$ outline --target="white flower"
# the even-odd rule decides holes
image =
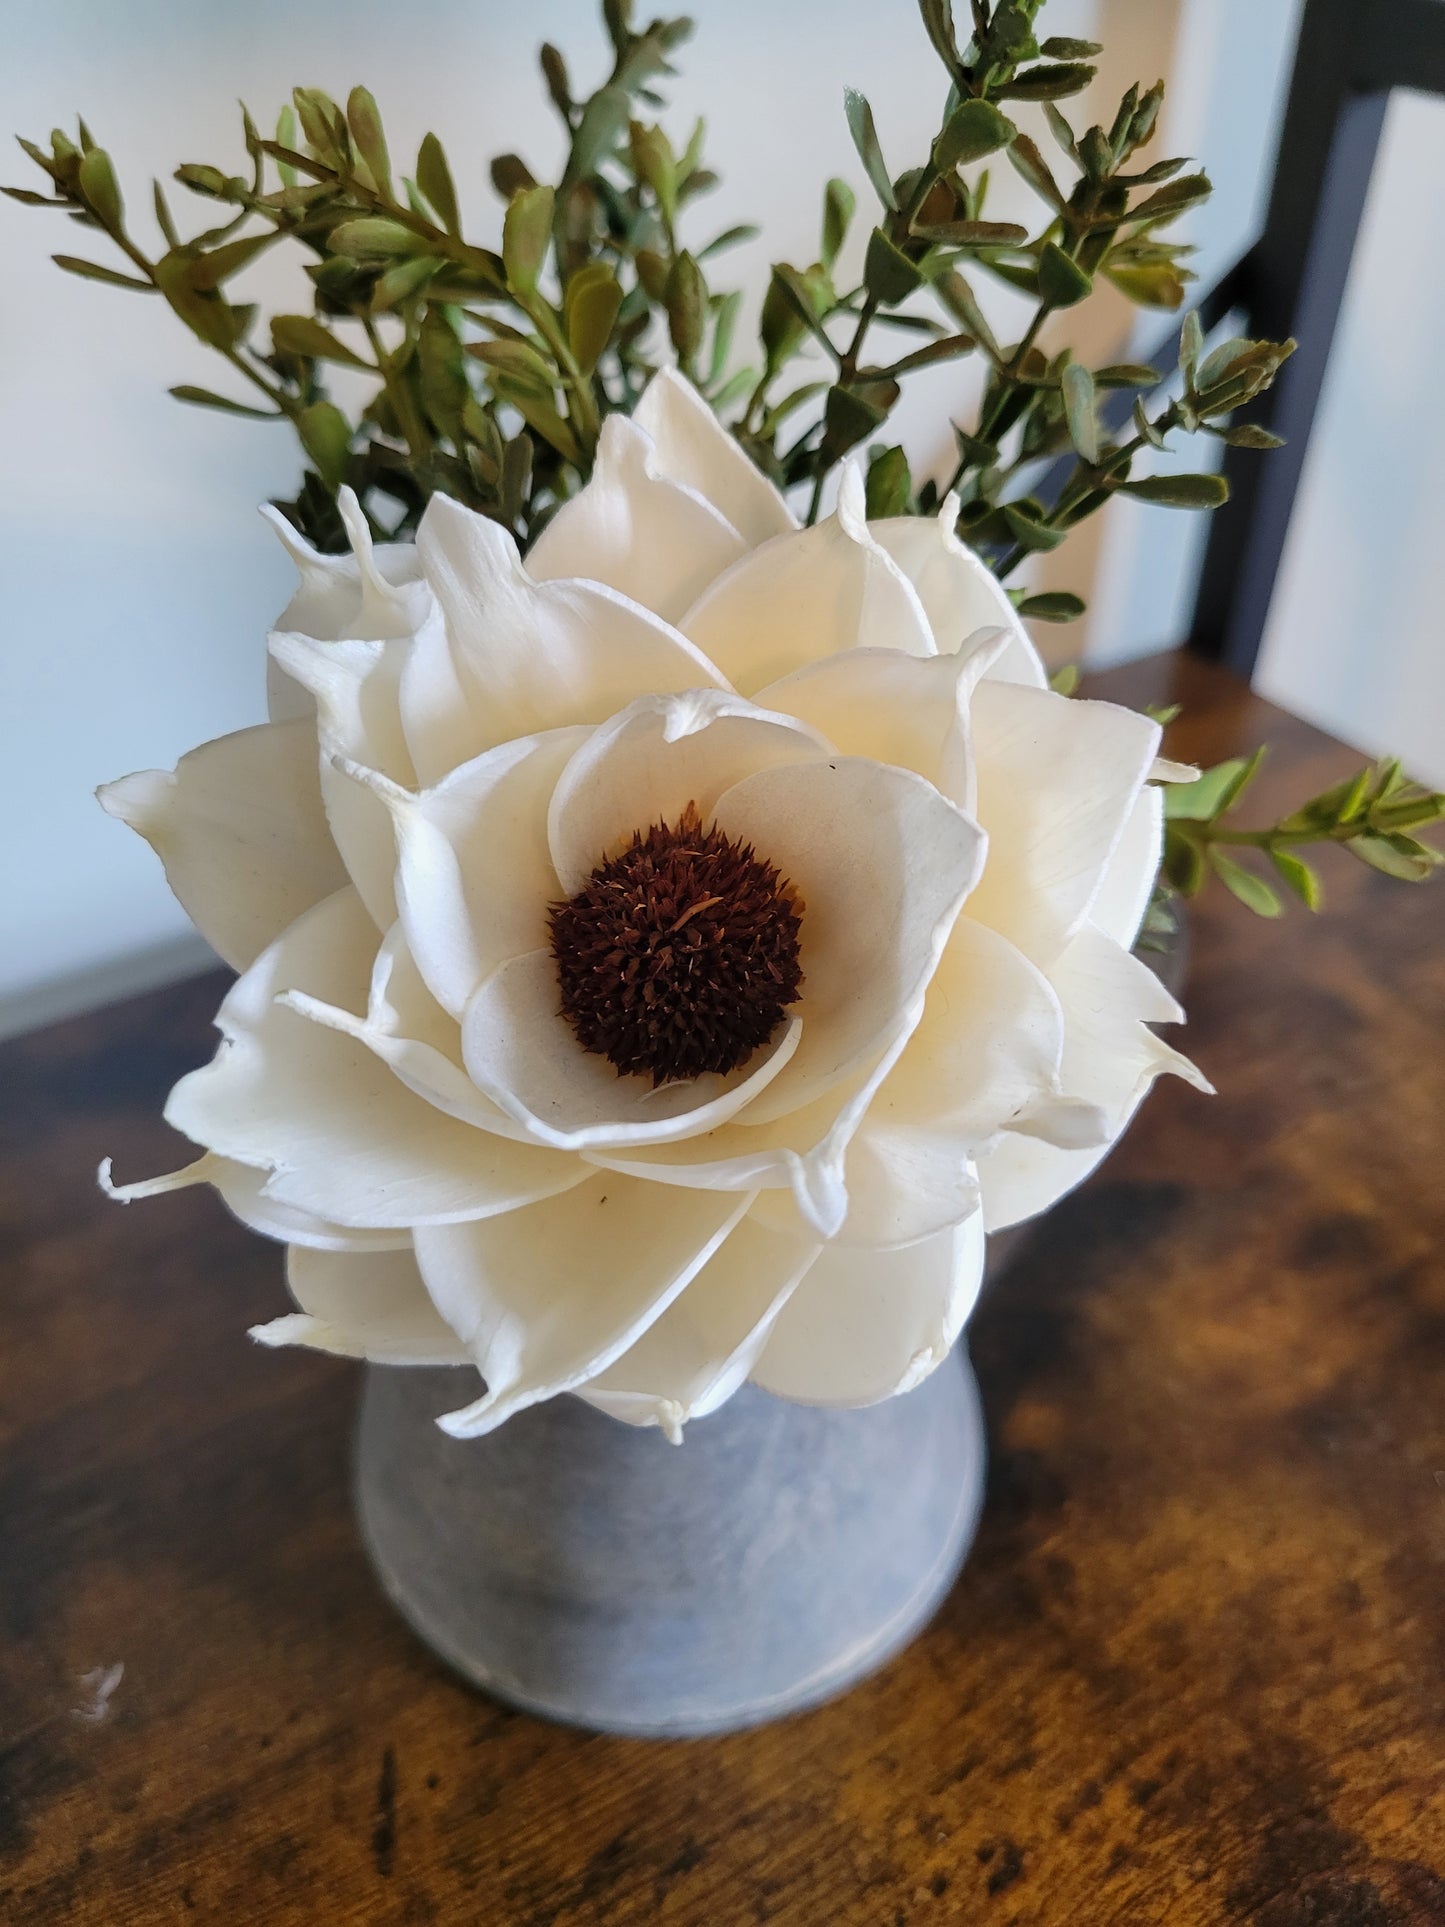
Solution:
[[[302,581],[271,640],[273,721],[106,788],[103,804],[153,842],[179,899],[240,977],[220,1009],[218,1056],[174,1088],[165,1115],[205,1152],[188,1170],[117,1192],[124,1198],[205,1179],[249,1225],[287,1242],[295,1312],[256,1335],[389,1362],[474,1362],[485,1393],[442,1424],[467,1436],[563,1390],[672,1435],[751,1379],[791,1399],[861,1405],[911,1387],[947,1355],[977,1295],[986,1232],[1042,1210],[1099,1162],[1160,1070],[1193,1070],[1146,1026],[1182,1013],[1131,950],[1159,861],[1158,727],[1126,709],[1054,695],[1004,592],[941,518],[865,522],[858,473],[846,472],[836,514],[803,530],[686,383],[662,374],[633,418],[606,421],[595,475],[523,559],[499,526],[437,496],[412,546],[373,549],[354,501],[345,503],[354,554],[323,558],[282,528]]]

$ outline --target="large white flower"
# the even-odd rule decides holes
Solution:
[[[796,1400],[862,1405],[913,1386],[948,1354],[979,1290],[985,1233],[1042,1210],[1095,1166],[1161,1069],[1196,1074],[1146,1026],[1182,1013],[1131,950],[1158,864],[1157,726],[1128,710],[1053,694],[1006,594],[952,533],[955,503],[936,520],[865,521],[857,472],[845,473],[836,514],[804,530],[682,379],[662,374],[633,418],[607,421],[594,477],[523,558],[499,526],[438,496],[411,545],[374,549],[350,500],[351,556],[318,556],[283,528],[302,582],[271,639],[273,721],[106,788],[104,805],[149,838],[195,923],[242,975],[221,1006],[219,1054],[173,1090],[166,1116],[205,1151],[186,1171],[117,1192],[124,1197],[209,1180],[245,1222],[288,1243],[294,1312],[255,1335],[393,1363],[474,1362],[485,1390],[441,1423],[466,1436],[564,1390],[674,1436],[749,1379]]]

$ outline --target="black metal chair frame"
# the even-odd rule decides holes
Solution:
[[[1300,345],[1253,419],[1285,438],[1286,447],[1263,458],[1252,451],[1227,449],[1224,467],[1233,499],[1212,519],[1187,646],[1249,677],[1259,654],[1391,93],[1398,88],[1445,95],[1445,0],[1307,0],[1302,17],[1266,220],[1260,239],[1200,308],[1206,325],[1232,308],[1244,311],[1243,332],[1255,338],[1296,338]]]

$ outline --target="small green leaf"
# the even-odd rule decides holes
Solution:
[[[917,266],[904,255],[880,228],[875,228],[869,238],[864,269],[864,281],[869,293],[886,306],[897,306],[922,284],[922,277]]]
[[[426,241],[401,223],[386,217],[362,217],[339,224],[332,230],[327,244],[333,253],[359,260],[389,259],[420,254],[426,251]]]
[[[903,516],[909,513],[912,494],[912,479],[906,454],[901,446],[894,446],[882,450],[874,456],[867,471],[866,492],[866,513],[869,520]]]
[[[270,325],[274,346],[279,351],[375,372],[370,363],[346,346],[310,315],[281,315],[273,317]]]
[[[788,264],[777,264],[773,267],[771,289],[778,290],[783,313],[790,313],[810,331],[835,361],[839,359],[838,351],[829,338],[817,310],[817,286]],[[781,341],[777,328],[776,313],[770,318],[766,299],[763,314],[763,340],[771,358],[774,352],[772,336]]]
[[[569,79],[564,57],[552,43],[544,43],[540,49],[539,58],[546,85],[550,96],[559,113],[569,124],[573,105]]]
[[[1212,821],[1237,800],[1259,766],[1260,755],[1257,751],[1254,757],[1229,759],[1205,771],[1192,783],[1166,785],[1164,791],[1164,810],[1169,820]]]
[[[1421,882],[1428,879],[1441,862],[1440,853],[1412,839],[1399,835],[1382,836],[1368,834],[1348,839],[1345,847],[1367,864],[1385,874],[1402,881]]]
[[[1037,272],[1039,295],[1054,308],[1069,307],[1084,299],[1092,290],[1092,280],[1088,273],[1051,241],[1045,243],[1039,259]]]
[[[538,186],[516,195],[508,208],[504,221],[502,254],[510,290],[518,295],[534,295],[550,243],[554,203],[553,190],[548,186]]]
[[[684,370],[689,370],[703,342],[707,312],[707,288],[700,269],[692,256],[685,249],[676,255],[668,274],[664,297],[667,311],[670,337]]]
[[[1229,487],[1224,477],[1216,474],[1184,474],[1173,476],[1155,476],[1122,482],[1119,486],[1121,490],[1138,499],[1155,505],[1192,510],[1210,510],[1223,505],[1229,498]]]
[[[600,162],[611,154],[619,136],[628,126],[632,104],[625,89],[609,84],[592,96],[586,105],[572,141],[572,148],[564,184],[570,185],[595,173]]]
[[[296,419],[297,430],[303,445],[326,486],[334,493],[345,481],[350,450],[351,430],[346,418],[335,405],[327,401],[318,401],[303,409]]]
[[[1147,364],[1110,364],[1095,371],[1094,376],[1096,388],[1109,389],[1128,387],[1148,388],[1156,386],[1161,382],[1162,376],[1158,370]]]
[[[834,178],[829,180],[825,190],[821,248],[821,259],[825,267],[832,268],[843,245],[856,208],[856,198],[851,187],[842,179]]]
[[[1191,310],[1185,317],[1180,329],[1180,366],[1187,380],[1192,383],[1195,368],[1203,348],[1203,331],[1201,319],[1197,310]]]
[[[1035,66],[1021,71],[1010,81],[994,89],[995,98],[1038,102],[1065,98],[1081,92],[1094,77],[1095,68],[1078,62]]]
[[[1075,448],[1084,461],[1092,465],[1098,462],[1099,454],[1094,381],[1088,369],[1080,363],[1070,362],[1064,368],[1061,380],[1067,427]]]
[[[92,147],[81,159],[78,172],[79,188],[86,202],[104,227],[114,236],[123,230],[123,205],[119,187],[109,155],[102,149]]]
[[[259,420],[271,420],[282,419],[278,411],[257,409],[200,387],[184,384],[171,387],[168,391],[174,398],[195,405],[202,406],[245,418]]]
[[[1238,900],[1262,918],[1277,918],[1282,914],[1283,906],[1277,893],[1270,885],[1224,853],[1216,846],[1210,846],[1209,859],[1216,874]]]
[[[125,274],[106,266],[68,255],[54,255],[53,262],[67,272],[109,285],[152,292],[152,284],[144,280]]]
[[[1065,540],[1067,531],[1049,528],[1035,515],[1014,504],[1001,504],[1001,513],[1016,543],[1025,550],[1045,552],[1055,549]]]
[[[1181,306],[1185,296],[1186,282],[1180,270],[1169,263],[1155,263],[1139,266],[1109,263],[1103,268],[1107,278],[1136,305],[1173,310]]]
[[[974,350],[978,345],[974,337],[965,332],[933,341],[892,363],[886,371],[889,378],[896,378],[915,369],[958,358]]]
[[[1279,874],[1291,890],[1313,911],[1319,911],[1323,898],[1322,887],[1318,876],[1311,866],[1288,850],[1272,847],[1269,854]]]
[[[966,166],[1008,145],[1016,137],[1017,129],[1010,119],[984,99],[965,98],[953,111],[933,144],[932,161],[936,172],[946,174],[961,166]]]
[[[1082,675],[1078,663],[1070,663],[1062,666],[1049,676],[1049,687],[1054,693],[1065,696],[1072,696],[1078,687]]]
[[[359,85],[352,89],[347,106],[347,120],[356,149],[364,161],[380,194],[389,201],[393,197],[389,155],[380,114],[374,98],[366,88]]]
[[[723,231],[697,251],[695,258],[700,262],[726,250],[757,238],[762,231],[756,224],[746,223],[733,226]]]
[[[1026,619],[1060,623],[1072,622],[1083,616],[1087,606],[1083,598],[1071,592],[1051,591],[1024,597],[1018,606],[1018,614]]]
[[[855,145],[873,187],[884,207],[896,212],[897,202],[878,139],[869,102],[861,93],[848,87],[844,95],[846,119]]]
[[[606,347],[623,300],[623,291],[611,268],[601,262],[592,262],[580,269],[568,283],[564,299],[564,320],[570,349],[583,374],[590,375]]]
[[[191,280],[191,285],[203,291],[216,290],[232,275],[240,271],[279,237],[279,230],[273,230],[251,235],[201,253],[197,258]]]
[[[1066,61],[1077,60],[1089,60],[1103,51],[1101,44],[1081,39],[1054,37],[1045,40],[1040,47],[1040,53],[1045,59]]]
[[[422,256],[395,263],[378,280],[372,294],[371,309],[374,314],[388,313],[407,300],[442,270],[446,264],[433,257]]]
[[[913,222],[911,231],[922,238],[945,245],[980,247],[991,246],[1019,246],[1028,240],[1027,230],[1017,224],[959,219],[938,223]]]
[[[1190,836],[1169,824],[1166,828],[1163,868],[1164,874],[1171,885],[1187,898],[1198,894],[1207,876],[1204,852],[1200,844]]]
[[[505,203],[509,202],[515,194],[536,185],[535,177],[525,162],[517,154],[507,153],[494,158],[490,166],[490,177],[494,187]]]
[[[1283,438],[1257,424],[1248,423],[1235,426],[1223,431],[1222,438],[1228,445],[1262,451],[1268,451],[1282,447],[1286,444]]]
[[[1040,196],[1058,211],[1063,212],[1068,204],[1036,144],[1019,132],[1007,148],[1008,158],[1015,168]]]
[[[442,144],[434,133],[427,132],[419,148],[416,170],[416,183],[450,234],[460,235],[461,229],[459,210],[453,178]]]
[[[834,386],[829,389],[825,400],[823,450],[826,459],[834,462],[873,433],[886,420],[886,412],[854,391]]]
[[[1128,220],[1132,223],[1144,220],[1152,224],[1172,219],[1187,209],[1208,199],[1212,192],[1212,184],[1203,173],[1176,178],[1163,186],[1129,211]]]

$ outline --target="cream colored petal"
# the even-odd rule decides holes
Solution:
[[[749,1107],[749,1121],[762,1122],[810,1103],[871,1060],[902,1030],[907,1013],[918,1007],[961,905],[976,881],[984,861],[985,841],[977,825],[927,782],[909,771],[839,755],[826,761],[780,767],[749,775],[717,799],[716,822],[729,836],[752,846],[794,884],[804,904],[800,936],[802,1041],[791,1063]]]
[[[974,785],[967,722],[967,700],[998,649],[981,642],[980,646],[944,656],[914,657],[892,649],[864,648],[844,651],[801,669],[760,691],[756,700],[762,707],[797,717],[814,728],[839,751],[912,770],[961,807],[971,809]],[[1006,640],[1001,631],[994,631],[998,647]]]
[[[338,499],[352,549],[348,555],[324,554],[314,549],[271,503],[260,510],[295,563],[300,579],[298,589],[276,622],[277,630],[302,634],[320,641],[382,639],[410,635],[424,618],[429,600],[413,543],[374,545],[353,490],[342,488]]]
[[[911,516],[870,522],[869,532],[906,574],[926,612],[940,652],[951,653],[978,629],[1000,626],[1010,639],[988,670],[995,679],[1046,688],[1048,678],[1036,650],[1006,591],[987,566],[955,534],[958,511],[957,497],[949,495],[936,518]]]
[[[564,898],[576,894],[599,863],[623,850],[635,834],[659,822],[676,823],[690,802],[708,823],[719,795],[753,770],[825,758],[830,746],[814,731],[788,717],[770,714],[739,696],[710,688],[681,694],[642,697],[599,728],[574,755],[557,782],[550,802],[548,832],[552,860]]]
[[[1065,1042],[1059,1081],[1065,1101],[1090,1108],[1100,1119],[1104,1140],[1082,1149],[1071,1149],[1010,1132],[977,1160],[987,1228],[998,1230],[1046,1209],[1091,1173],[1117,1140],[1157,1076],[1172,1071],[1205,1092],[1212,1088],[1189,1061],[1146,1027],[1151,1023],[1178,1021],[1183,1012],[1150,970],[1113,939],[1089,926],[1076,936],[1050,972],[1065,1017]],[[1047,1130],[1047,1115],[1037,1120],[1037,1129]]]
[[[510,959],[481,986],[468,1008],[462,1029],[464,1059],[472,1081],[489,1099],[524,1126],[533,1140],[567,1151],[667,1142],[712,1131],[753,1101],[783,1071],[798,1049],[803,1027],[796,1018],[784,1024],[770,1042],[726,1077],[713,1074],[654,1087],[649,1078],[621,1075],[605,1057],[583,1049],[561,1011],[556,963],[549,949]]]
[[[658,1425],[673,1442],[680,1442],[684,1424],[716,1410],[746,1381],[783,1307],[823,1248],[800,1226],[780,1233],[745,1216],[686,1289],[619,1359],[577,1389],[583,1399],[609,1415],[635,1425]]]
[[[1127,825],[1157,747],[1160,728],[1148,718],[1108,703],[1083,701],[985,678],[974,691],[970,712],[978,787],[978,817],[989,837],[989,862],[968,907],[970,916],[1005,935],[1032,960],[1047,969],[1085,919]]]
[[[722,679],[696,648],[648,610],[591,580],[535,581],[523,566],[511,535],[495,522],[437,494],[426,511],[418,536],[418,554],[445,616],[444,627],[425,630],[407,658],[400,701],[420,780],[433,783],[471,757],[510,739],[577,723],[600,723],[639,694],[723,685]]]
[[[343,1013],[365,1007],[376,940],[356,893],[346,889],[306,914],[240,978],[216,1018],[224,1040],[213,1063],[179,1081],[166,1105],[166,1119],[194,1141],[226,1157],[270,1171],[265,1196],[342,1225],[370,1229],[481,1216],[555,1194],[577,1180],[577,1161],[467,1126],[420,1099],[356,1039],[278,1000],[296,992]]]
[[[1157,880],[1163,849],[1163,792],[1151,783],[1137,794],[1120,837],[1107,862],[1088,914],[1090,923],[1129,949],[1136,941]]]
[[[395,920],[395,843],[387,810],[379,799],[346,777],[337,765],[352,761],[380,772],[397,785],[410,786],[416,777],[401,723],[399,681],[412,638],[319,642],[300,635],[277,632],[270,639],[271,658],[315,698],[321,759],[321,789],[331,830],[349,874],[379,929],[387,929]],[[434,610],[428,621],[439,625],[441,616]]]
[[[798,525],[778,490],[763,476],[691,383],[671,368],[663,368],[651,380],[631,419],[653,439],[655,471],[695,493],[721,512],[748,545],[755,546]]]
[[[547,906],[564,895],[551,859],[547,813],[560,776],[594,732],[579,727],[555,730],[505,743],[462,766],[434,787],[417,794],[351,765],[345,773],[354,783],[369,787],[390,815],[397,853],[397,895],[410,950],[432,994],[458,1020],[481,982],[504,961],[548,942]]]
[[[1059,1093],[1065,1016],[1049,981],[1008,942],[963,914],[956,923],[928,990],[923,1017],[893,1069],[883,1081],[848,1149],[845,1172],[849,1212],[838,1235],[841,1243],[863,1247],[899,1245],[926,1237],[972,1214],[980,1197],[972,1160],[1004,1131]]]
[[[406,1249],[383,1253],[341,1254],[294,1245],[288,1253],[287,1283],[300,1311],[251,1328],[250,1336],[269,1346],[296,1345],[390,1365],[451,1365],[468,1363],[468,1352],[429,1299],[409,1243]]]
[[[981,1215],[975,1215],[927,1240],[899,1250],[866,1252],[827,1247],[784,1307],[753,1374],[754,1381],[781,1396],[805,1403],[846,1407],[868,1405],[916,1386],[947,1358],[977,1298],[983,1272],[984,1239]]]
[[[935,653],[933,633],[922,606],[902,570],[872,537],[863,514],[863,483],[855,465],[846,466],[836,512],[812,528],[780,536],[747,555],[709,585],[678,624],[737,688],[750,695],[805,665],[846,649],[877,646],[923,657]]]
[[[651,438],[629,418],[615,413],[604,421],[591,480],[576,497],[561,507],[526,556],[529,573],[538,582],[574,577],[604,584],[671,623],[692,604],[708,583],[746,552],[748,544],[718,508],[663,473]]]
[[[103,808],[145,837],[162,859],[169,885],[206,940],[236,969],[245,969],[296,917],[345,884],[346,874],[326,822],[319,784],[315,722],[301,719],[247,729],[205,744],[182,758],[174,773],[146,770],[103,786],[97,793]]]
[[[758,1190],[751,1216],[771,1229],[786,1232],[801,1219],[821,1241],[837,1236],[849,1205],[844,1173],[847,1149],[875,1093],[903,1049],[922,1008],[921,999],[879,1058],[810,1105],[760,1125],[751,1122],[756,1105],[708,1134],[671,1144],[654,1144],[638,1149],[588,1150],[586,1161],[661,1184],[725,1191]]]
[[[468,1224],[423,1227],[417,1231],[417,1256],[432,1300],[466,1345],[488,1385],[484,1397],[439,1421],[453,1436],[470,1437],[492,1430],[514,1411],[585,1383],[635,1343],[709,1261],[747,1208],[748,1198],[654,1187],[607,1172],[547,1204]]]
[[[278,631],[300,633],[319,640],[388,638],[408,635],[420,627],[430,602],[430,593],[421,579],[413,544],[373,545],[354,492],[343,488],[338,500],[353,548],[349,555],[322,554],[314,549],[272,504],[261,510],[297,567],[300,585],[275,625]],[[268,705],[273,722],[315,713],[311,695],[272,658],[268,663]]]
[[[125,1204],[201,1184],[213,1185],[233,1215],[247,1227],[273,1239],[325,1251],[385,1251],[411,1248],[410,1232],[398,1228],[358,1229],[337,1225],[268,1197],[265,1192],[266,1171],[206,1152],[189,1166],[160,1176],[123,1185],[113,1184],[111,1159],[101,1162],[98,1175],[101,1189],[115,1201]]]

